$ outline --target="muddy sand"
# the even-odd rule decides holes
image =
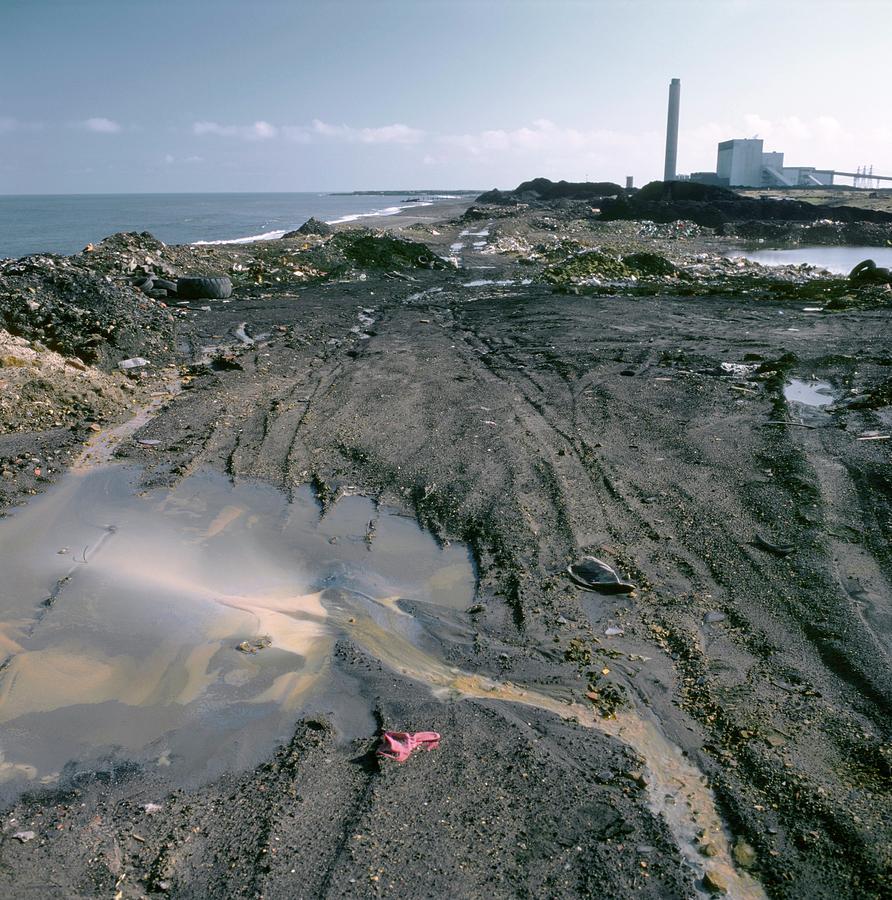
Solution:
[[[0,301],[29,288],[41,322],[14,319],[0,374],[7,396],[0,450],[2,600],[0,896],[9,897],[674,897],[881,898],[892,889],[892,755],[890,751],[892,523],[889,295],[800,267],[773,271],[723,258],[731,240],[689,223],[604,222],[580,206],[475,208],[460,204],[379,224],[425,246],[419,254],[360,231],[235,247],[165,248],[129,235],[67,261],[39,259],[0,272]],[[128,333],[115,295],[106,297],[110,326],[84,350],[48,295],[49,271],[65,285],[100,277],[142,310]],[[230,271],[236,286],[231,302],[144,298],[128,285],[136,268],[165,265],[169,272]],[[382,730],[440,732],[440,747],[398,763],[375,756]],[[565,570],[594,555],[636,588],[632,593],[585,590]],[[115,359],[137,346],[140,329],[150,338],[142,377],[117,372]]]

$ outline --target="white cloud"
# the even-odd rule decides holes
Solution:
[[[426,136],[424,131],[399,123],[372,128],[368,127],[358,128],[345,125],[332,125],[317,119],[313,121],[311,128],[314,134],[327,138],[331,138],[349,142],[355,142],[371,144],[417,144]]]
[[[81,125],[89,131],[102,134],[115,134],[122,132],[122,127],[119,123],[104,117],[93,117],[83,121]]]
[[[193,133],[197,135],[213,135],[227,137],[235,137],[243,140],[256,141],[273,139],[279,134],[279,128],[263,120],[259,120],[248,126],[232,125],[224,125],[211,121],[200,121],[193,124]]]
[[[211,135],[239,138],[245,140],[267,140],[282,136],[291,142],[307,144],[320,140],[370,144],[416,144],[424,140],[425,134],[422,130],[398,123],[377,127],[354,127],[343,124],[336,126],[317,119],[308,126],[276,126],[264,121],[258,121],[248,126],[222,124],[212,121],[198,121],[193,124],[192,130],[195,135]]]
[[[508,153],[521,155],[534,154],[576,155],[597,157],[604,151],[611,149],[623,149],[634,150],[642,141],[654,137],[649,133],[641,136],[609,129],[579,129],[562,127],[546,119],[538,119],[529,125],[510,130],[494,129],[471,133],[441,136],[439,140],[443,144],[460,149],[474,157]]]

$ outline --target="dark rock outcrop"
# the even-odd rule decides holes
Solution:
[[[503,192],[496,189],[482,194],[477,198],[477,202],[501,205],[532,201],[581,200],[588,201],[623,195],[624,191],[618,184],[607,182],[583,182],[579,183],[563,181],[553,182],[545,178],[538,178],[522,183],[512,191]]]
[[[680,220],[688,220],[705,227],[719,228],[730,222],[752,221],[767,222],[809,223],[829,219],[845,223],[892,223],[892,213],[844,206],[829,208],[794,200],[744,197],[724,188],[688,182],[651,182],[635,194],[618,196],[601,202],[601,218],[607,220],[649,220],[662,223]]]

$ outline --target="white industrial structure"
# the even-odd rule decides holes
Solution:
[[[716,174],[720,183],[734,186],[757,187],[783,187],[825,185],[833,185],[833,172],[829,170],[819,170],[814,167],[784,167],[784,154],[780,152],[763,152],[763,140],[757,138],[729,140],[719,143]]]

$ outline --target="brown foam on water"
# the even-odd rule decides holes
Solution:
[[[231,482],[210,472],[193,475],[171,491],[136,495],[127,469],[114,466],[75,475],[0,525],[0,569],[15,573],[0,586],[0,646],[9,657],[0,675],[0,718],[7,736],[0,741],[0,783],[50,782],[69,761],[124,753],[181,771],[210,773],[260,759],[285,735],[297,712],[327,695],[337,680],[331,660],[335,641],[344,635],[392,669],[428,686],[443,699],[471,698],[517,704],[551,712],[620,740],[645,758],[650,775],[647,793],[650,808],[667,823],[689,865],[701,875],[706,865],[696,846],[701,831],[717,851],[707,867],[722,874],[734,897],[763,897],[757,882],[734,869],[725,832],[702,774],[664,737],[655,723],[631,709],[608,721],[595,715],[590,706],[452,668],[437,655],[437,638],[398,601],[404,597],[425,605],[444,623],[471,639],[472,629],[459,613],[474,602],[475,576],[466,547],[442,548],[412,520],[378,510],[364,497],[344,497],[324,519],[308,492],[290,504],[273,488]],[[267,636],[272,645],[253,654],[237,650],[239,643]],[[375,521],[373,541],[367,542],[370,519]]]

